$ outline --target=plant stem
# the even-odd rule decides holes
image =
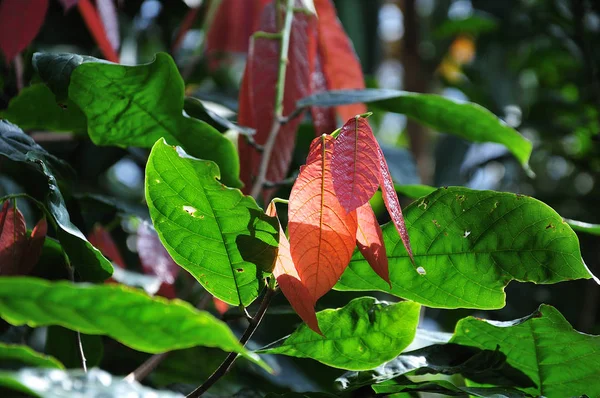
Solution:
[[[269,135],[265,144],[257,178],[251,190],[251,194],[254,198],[258,198],[266,179],[266,175],[274,145],[281,126],[281,121],[283,114],[283,103],[286,73],[288,61],[289,43],[290,39],[292,22],[294,13],[294,0],[286,0],[285,15],[284,25],[281,31],[281,44],[280,51],[278,75],[276,87],[276,93],[274,105],[273,123]]]
[[[128,382],[139,381],[143,380],[146,377],[171,353],[168,351],[160,354],[156,354],[152,356],[136,369],[123,379]]]
[[[203,394],[222,377],[230,370],[233,364],[238,357],[238,353],[232,352],[226,358],[212,375],[201,385],[187,396],[187,398],[195,398],[199,397]],[[260,306],[257,312],[251,321],[240,340],[240,343],[243,347],[247,343],[261,322],[274,295],[276,290],[269,284]]]

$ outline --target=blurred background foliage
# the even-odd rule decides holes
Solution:
[[[486,107],[534,143],[531,167],[538,177],[530,179],[502,146],[490,143],[476,144],[417,125],[398,114],[377,113],[370,119],[398,184],[458,185],[527,194],[546,202],[564,217],[600,224],[600,47],[600,2],[588,0],[336,0],[337,11],[361,61],[368,86],[441,94],[459,100],[468,100]],[[78,174],[77,182],[63,188],[75,223],[90,234],[98,224],[109,232],[129,269],[142,270],[137,252],[139,231],[148,215],[142,199],[146,150],[94,146],[84,134],[31,131],[32,136],[49,151],[69,161]],[[187,93],[206,101],[207,106],[228,117],[235,116],[239,84],[245,60],[243,55],[231,55],[219,69],[209,68],[204,52],[203,20],[208,6],[200,0],[121,0],[116,2],[121,36],[120,62],[131,65],[151,61],[157,51],[172,53],[185,80]],[[600,292],[593,281],[577,281],[551,286],[511,283],[507,289],[507,307],[486,313],[469,310],[424,310],[422,328],[452,332],[456,320],[469,314],[500,320],[516,319],[531,313],[543,302],[556,306],[578,331],[600,334]],[[0,61],[0,110],[6,109],[22,84],[36,81],[30,60],[34,51],[71,52],[102,57],[80,14],[74,8],[66,12],[58,1],[51,1],[45,23],[31,46],[21,55],[22,69]],[[210,392],[227,395],[239,390],[247,380],[272,385],[272,392],[292,385],[299,391],[332,390],[332,380],[342,372],[312,361],[277,357],[272,365],[283,372],[275,379],[243,361]],[[198,347],[172,354],[146,382],[159,387],[168,386],[185,391],[215,370],[224,353]],[[89,335],[88,348],[98,355],[91,360],[113,374],[127,374],[148,357],[108,339]],[[1,335],[4,342],[28,342],[41,351],[50,352],[66,364],[78,365],[62,342],[67,330],[55,328],[31,330],[21,326]],[[280,294],[253,342],[267,343],[292,331],[299,321]],[[36,179],[10,178],[10,164],[0,164],[0,194],[35,190]],[[582,256],[592,272],[600,275],[600,237],[581,234]],[[202,289],[182,272],[175,284],[177,296],[195,303],[203,297]],[[300,128],[292,174],[303,162],[314,131],[308,119]],[[358,294],[331,292],[319,303],[319,307],[339,307]],[[20,199],[19,204],[30,226],[37,220],[35,207]],[[193,7],[199,7],[192,28],[180,36],[180,26]],[[382,222],[387,221],[379,198],[372,200]],[[48,269],[34,272],[52,278],[65,278]],[[233,319],[231,324],[237,332],[244,329],[244,321]],[[223,317],[238,317],[237,309],[230,309]],[[286,198],[290,187],[282,187],[279,196]],[[43,253],[53,259],[51,249]],[[217,313],[218,303],[210,309]]]

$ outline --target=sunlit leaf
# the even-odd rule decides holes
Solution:
[[[275,101],[280,62],[280,40],[261,36],[253,37],[240,91],[238,120],[241,125],[256,129],[254,140],[258,145],[265,145],[273,126]],[[310,93],[310,59],[309,39],[316,29],[315,18],[304,13],[294,13],[290,35],[283,103],[283,116],[289,115],[295,108],[297,101]],[[275,183],[286,177],[292,158],[297,128],[302,118],[296,117],[280,127],[267,169],[266,179]],[[238,142],[241,170],[241,178],[245,185],[244,192],[249,193],[258,174],[262,156],[255,148],[248,144],[245,137],[240,137]],[[259,27],[260,31],[273,33],[277,32],[275,3],[273,2],[264,7]],[[268,190],[264,192],[264,199],[268,199],[272,191]]]
[[[448,381],[442,380],[414,382],[407,379],[383,385],[374,385],[373,390],[380,394],[391,394],[406,393],[410,392],[414,393],[418,392],[436,394],[442,394],[445,396],[468,396],[488,398],[523,398],[532,396],[520,391],[512,388],[502,387],[472,387],[456,386]]]
[[[48,0],[3,0],[0,4],[0,49],[4,55],[5,61],[8,65],[14,59],[16,55],[25,49],[37,35],[43,24],[48,7]]]
[[[279,246],[275,266],[273,270],[273,275],[276,279],[279,287],[301,319],[314,331],[321,334],[316,316],[315,307],[315,302],[308,290],[301,280],[292,259],[290,251],[290,245],[280,225],[279,234]],[[268,207],[266,213],[273,218],[277,216],[275,205],[272,201]]]
[[[316,335],[305,323],[290,335],[260,350],[261,353],[279,354],[303,358],[311,358],[333,367],[345,369],[358,370],[371,369],[396,356],[409,345],[415,335],[420,309],[420,305],[408,301],[397,303],[380,302],[370,297],[364,297],[353,300],[345,306],[337,310],[330,309],[318,312],[317,317],[324,336]]]
[[[184,94],[184,83],[172,58],[166,54],[160,52],[152,63],[135,66],[124,66],[82,57],[74,54],[56,54],[36,53],[34,57],[34,64],[42,77],[60,100],[60,96],[68,92],[68,98],[82,110],[87,118],[88,133],[94,144],[103,145],[150,147],[160,138],[165,138],[170,144],[183,146],[192,156],[215,161],[220,167],[223,181],[226,185],[239,187],[239,165],[233,144],[225,137],[206,123],[183,114]]]
[[[390,265],[391,288],[375,274],[360,253],[356,253],[336,288],[342,290],[380,290],[433,307],[448,308],[476,308],[489,309],[502,308],[505,303],[504,287],[512,280],[540,283],[554,283],[575,279],[589,279],[593,277],[582,261],[577,236],[555,211],[543,203],[527,196],[489,191],[478,191],[457,187],[440,189],[408,206],[405,213],[406,224],[411,234],[411,241],[414,252],[415,266],[400,243],[400,237],[391,222],[383,227],[384,240]]]
[[[356,242],[357,221],[355,212],[347,213],[338,200],[333,187],[331,164],[333,148],[335,139],[327,134],[313,140],[307,160],[307,165],[303,166],[290,194],[288,212],[289,216],[288,231],[289,231],[291,256],[301,280],[308,290],[314,302],[330,290],[337,281],[350,261]]]
[[[0,361],[4,364],[15,363],[25,364],[38,367],[63,369],[64,367],[57,359],[50,356],[44,355],[35,351],[28,346],[7,344],[0,343]]]
[[[210,161],[194,159],[178,148],[167,145],[163,140],[159,140],[152,149],[146,169],[146,197],[154,226],[162,242],[175,261],[189,272],[211,293],[225,302],[235,305],[248,305],[257,297],[263,284],[262,270],[270,272],[277,252],[278,238],[278,227],[276,219],[266,216],[251,197],[246,197],[237,189],[229,188],[218,182],[219,172],[217,165]]]
[[[404,114],[438,131],[455,135],[474,142],[494,142],[504,145],[517,159],[529,174],[533,176],[528,163],[532,148],[531,142],[486,109],[476,104],[468,102],[460,102],[434,94],[423,94],[387,89],[368,89],[364,90],[336,90],[312,95],[299,101],[297,107],[322,106],[335,106],[362,102],[371,103],[376,107],[386,111]]]
[[[170,301],[157,297],[153,298],[138,290],[115,284],[94,285],[88,284],[75,284],[67,281],[51,282],[36,278],[16,277],[0,277],[0,317],[14,325],[28,325],[33,327],[52,325],[59,325],[88,334],[106,335],[136,350],[152,353],[157,353],[200,345],[220,348],[226,351],[238,352],[256,362],[255,356],[248,354],[225,323],[221,322],[206,312],[197,310],[187,303],[179,300]],[[60,307],[60,311],[52,310]]]

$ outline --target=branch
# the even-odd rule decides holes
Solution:
[[[186,398],[195,398],[199,397],[203,394],[222,377],[230,370],[239,353],[231,352],[213,374],[201,385],[195,390],[189,394]],[[247,343],[254,333],[261,322],[272,299],[276,291],[271,285],[268,286],[258,311],[250,321],[250,323],[244,333],[240,340],[240,343],[243,347]]]
[[[281,37],[281,45],[279,61],[279,66],[274,109],[273,122],[269,135],[265,144],[263,154],[259,168],[259,172],[250,194],[255,198],[258,198],[266,179],[266,175],[274,145],[281,126],[281,119],[283,116],[283,104],[285,80],[288,61],[289,43],[290,39],[292,22],[294,13],[294,0],[286,0],[284,25],[280,33]]]
[[[130,382],[136,381],[140,381],[147,377],[163,360],[165,360],[170,353],[169,351],[162,353],[153,355],[136,369],[124,378],[125,381]]]

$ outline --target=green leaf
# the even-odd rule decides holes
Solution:
[[[167,145],[162,139],[153,146],[146,168],[146,198],[153,223],[163,244],[175,261],[189,272],[213,295],[230,304],[246,306],[256,299],[263,284],[262,271],[271,271],[277,251],[279,227],[276,218],[266,216],[251,197],[243,195],[238,189],[228,188],[217,181],[219,170],[216,164],[210,161],[194,159],[178,148]]]
[[[58,102],[61,103],[67,102],[68,98],[68,90],[73,70],[83,63],[89,62],[104,63],[109,64],[109,62],[89,56],[66,53],[35,53],[32,58],[32,65],[38,73],[41,78],[48,86],[55,95]]]
[[[4,392],[6,389],[22,393],[30,396],[37,397],[43,397],[22,382],[24,381],[20,381],[18,375],[12,372],[0,371],[0,392]]]
[[[536,312],[524,318],[507,322],[495,322],[469,317],[458,322],[452,342],[482,349],[492,349],[498,345],[501,351],[506,354],[508,364],[521,370],[534,381],[537,386],[523,390],[536,396],[559,397],[586,395],[591,397],[600,396],[600,383],[598,383],[598,369],[600,369],[600,337],[577,332],[556,309],[548,305],[542,305]]]
[[[415,266],[410,260],[393,225],[389,223],[382,228],[390,267],[391,288],[375,274],[359,252],[355,252],[350,264],[335,288],[339,290],[360,291],[380,290],[432,307],[443,308],[469,308],[492,309],[502,308],[506,302],[504,288],[511,280],[547,284],[576,279],[589,279],[593,277],[582,260],[577,236],[555,211],[540,201],[526,196],[490,191],[478,191],[459,187],[441,188],[405,208],[404,215],[414,254]]]
[[[82,232],[71,222],[69,214],[62,195],[55,177],[44,161],[34,153],[27,153],[28,160],[36,164],[40,167],[42,172],[46,177],[49,191],[46,199],[48,210],[58,225],[57,236],[71,263],[80,275],[83,280],[94,282],[102,282],[111,276],[113,272],[113,267],[110,261],[103,256],[86,238]]]
[[[498,21],[490,15],[479,12],[478,14],[462,19],[447,19],[442,23],[432,32],[432,36],[437,39],[452,38],[458,35],[465,34],[475,36],[493,31],[498,28]]]
[[[392,360],[372,370],[356,372],[347,372],[336,379],[336,385],[342,390],[353,390],[363,386],[380,383],[406,375],[415,376],[415,375],[434,374],[453,375],[458,374],[482,383],[529,387],[535,385],[531,379],[521,371],[506,363],[506,355],[497,348],[484,350],[479,348],[450,343],[446,344],[435,344],[412,351],[403,353]]]
[[[165,138],[170,144],[182,146],[192,156],[215,161],[221,169],[223,183],[230,186],[242,187],[239,177],[239,160],[233,143],[208,124],[185,115],[183,111],[184,99],[184,83],[172,58],[163,52],[158,54],[152,63],[136,66],[126,66],[97,61],[90,59],[82,63],[68,62],[68,55],[38,54],[34,58],[40,74],[57,96],[62,95],[65,87],[68,87],[68,98],[84,112],[87,119],[88,133],[93,142],[98,145],[150,147],[160,138]],[[62,64],[68,65],[63,72]]]
[[[0,316],[9,323],[17,326],[26,324],[32,327],[58,325],[87,334],[98,335],[106,335],[134,349],[150,353],[157,353],[196,346],[216,347],[231,352],[237,352],[258,363],[263,363],[243,348],[226,324],[204,311],[198,311],[186,302],[175,299],[170,301],[160,297],[150,297],[138,290],[115,284],[100,285],[76,284],[64,281],[58,282],[50,282],[42,279],[21,277],[0,277]]]
[[[46,162],[53,171],[53,172],[63,176],[71,176],[73,173],[72,169],[63,161],[50,154],[17,126],[5,120],[0,120],[0,155],[16,162],[29,163],[28,154],[34,155]]]
[[[411,199],[417,199],[421,197],[426,196],[434,192],[437,188],[426,185],[417,184],[407,185],[401,185],[395,184],[394,188],[397,193],[407,197]]]
[[[0,116],[7,119],[13,123],[17,124],[22,128],[28,130],[71,131],[78,132],[87,130],[85,116],[77,106],[68,100],[63,107],[58,105],[52,92],[45,84],[35,84],[21,90],[19,94],[10,101],[8,108],[0,113]]]
[[[448,381],[441,380],[417,382],[413,382],[407,379],[399,382],[380,385],[375,385],[371,388],[378,394],[395,394],[405,392],[421,392],[435,394],[442,394],[446,396],[464,396],[467,394],[470,396],[488,398],[515,398],[529,397],[531,396],[515,389],[503,387],[470,387],[456,386]]]
[[[232,122],[228,119],[206,108],[199,99],[191,97],[185,97],[184,104],[184,109],[187,114],[192,117],[204,121],[222,133],[228,130],[232,130],[245,135],[254,135],[257,131],[249,127],[240,126]]]
[[[316,314],[320,327],[323,332],[322,336],[311,330],[305,323],[290,335],[258,351],[262,353],[279,354],[303,358],[311,358],[330,366],[343,369],[356,370],[371,369],[395,357],[413,341],[419,319],[420,305],[408,301],[396,303],[380,302],[370,297],[356,298],[340,309],[327,309]]]
[[[21,345],[11,345],[0,343],[0,361],[4,365],[8,362],[16,362],[33,366],[38,367],[62,369],[65,368],[60,361],[53,357],[41,354],[27,346]]]
[[[600,224],[593,224],[585,222],[574,220],[568,219],[564,219],[571,227],[574,231],[586,233],[594,235],[600,236]]]
[[[528,173],[533,176],[528,164],[533,145],[515,130],[502,121],[488,110],[476,104],[468,102],[459,102],[435,94],[421,94],[403,91],[384,89],[366,89],[364,90],[336,90],[315,94],[302,99],[296,104],[300,108],[311,106],[333,106],[357,103],[370,103],[379,108],[386,111],[404,114],[423,124],[441,132],[452,134],[474,142],[493,142],[501,144],[511,151]]]

